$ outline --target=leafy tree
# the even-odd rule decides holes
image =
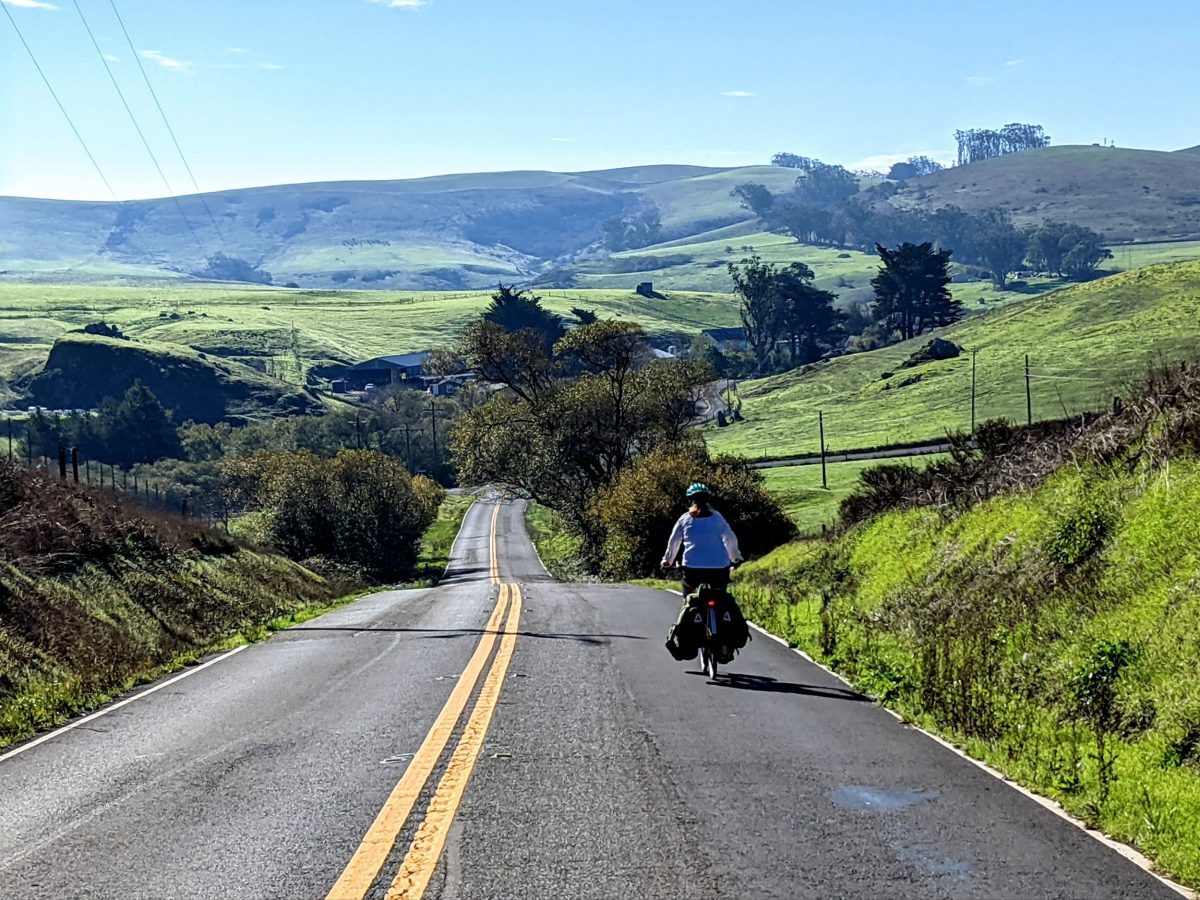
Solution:
[[[891,166],[887,178],[897,180],[907,180],[922,177],[944,169],[943,165],[927,156],[919,155],[910,157],[907,161],[895,163]]]
[[[1045,134],[1042,126],[1033,124],[1011,123],[998,130],[982,129],[959,130],[955,132],[955,138],[958,145],[958,165],[964,165],[1013,153],[1050,146],[1051,138]]]
[[[974,217],[974,234],[970,237],[969,253],[989,269],[996,289],[1002,291],[1007,290],[1007,278],[1010,273],[1019,269],[1023,263],[1029,247],[1030,238],[1028,233],[1015,227],[1007,213],[998,209],[990,209]]]
[[[801,243],[821,244],[831,242],[833,215],[830,210],[809,204],[799,203],[792,203],[787,205],[775,216],[780,228]]]
[[[601,538],[585,514],[590,498],[633,458],[661,444],[679,440],[692,417],[700,388],[712,375],[702,363],[676,360],[647,361],[649,347],[640,328],[632,323],[602,321],[573,330],[557,344],[553,357],[497,359],[492,345],[486,357],[473,354],[479,345],[467,332],[459,340],[473,371],[492,370],[494,381],[507,387],[481,406],[465,412],[453,432],[451,444],[461,480],[467,483],[497,483],[509,486],[557,511],[568,525],[585,539],[585,551],[595,563]],[[530,389],[529,370],[536,372],[537,389]]]
[[[774,205],[774,196],[768,188],[761,184],[755,183],[745,183],[734,188],[731,192],[731,196],[739,199],[741,207],[751,212],[759,218],[764,218],[770,214]]]
[[[948,268],[952,251],[936,250],[930,242],[919,244],[904,243],[892,250],[876,245],[882,264],[872,283],[875,293],[875,318],[889,327],[899,331],[904,339],[910,339],[930,328],[951,324],[962,316],[961,302],[953,298],[949,290],[950,278]]]
[[[819,357],[821,346],[833,340],[843,318],[833,307],[836,295],[813,286],[814,273],[803,263],[794,263],[782,268],[754,256],[727,266],[739,301],[739,313],[747,339],[754,353],[757,371],[766,371],[769,356],[779,340],[788,340],[792,365]]]
[[[497,292],[491,296],[491,302],[481,315],[482,320],[496,325],[509,333],[532,331],[539,335],[548,353],[555,343],[565,332],[561,318],[543,307],[540,298],[526,291],[499,284]]]
[[[813,286],[814,272],[803,263],[794,263],[776,273],[774,287],[782,337],[789,341],[791,365],[810,362],[819,358],[822,352],[834,339],[845,316],[833,307],[837,295]]]
[[[819,161],[795,154],[784,152],[780,152],[773,155],[771,162],[772,166],[789,168],[806,169],[814,163]]]
[[[1080,280],[1091,277],[1101,262],[1112,258],[1112,253],[1104,244],[1103,236],[1083,226],[1051,222],[1047,222],[1033,231],[1029,240],[1028,256],[1031,264],[1043,271]]]
[[[598,520],[604,538],[603,573],[614,578],[641,577],[651,572],[661,555],[665,537],[685,507],[686,486],[695,481],[702,481],[712,488],[714,503],[738,535],[742,552],[749,556],[765,553],[793,537],[795,528],[772,495],[764,487],[761,473],[735,457],[710,458],[702,441],[662,446],[637,459],[600,493],[588,512]]]
[[[782,329],[781,310],[777,302],[776,285],[777,266],[773,263],[764,262],[758,255],[743,259],[740,263],[728,263],[727,268],[734,285],[734,292],[739,300],[739,315],[748,342],[754,353],[758,371],[766,370],[767,357]]]
[[[796,180],[796,191],[802,200],[819,205],[831,205],[859,192],[858,178],[843,167],[814,161],[812,165],[805,169],[807,175]]]
[[[183,449],[170,412],[165,409],[152,392],[137,380],[127,391],[122,401],[103,414],[105,419],[101,424],[106,434],[108,446],[105,461],[125,467],[134,463],[179,456]]]
[[[594,310],[590,310],[580,307],[572,307],[571,312],[580,325],[587,325],[595,323],[599,318]]]

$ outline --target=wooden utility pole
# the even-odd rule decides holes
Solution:
[[[823,489],[828,490],[827,476],[826,453],[823,420],[823,411],[819,410],[818,414],[819,418],[819,433],[821,462],[822,482]]]
[[[1029,355],[1025,354],[1025,382],[1027,406],[1027,425],[1031,427],[1032,423],[1031,383]]]

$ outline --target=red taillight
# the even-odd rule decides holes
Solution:
[[[715,600],[711,600],[709,601],[708,602],[708,606],[711,607],[715,607],[716,603]]]

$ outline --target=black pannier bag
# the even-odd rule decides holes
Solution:
[[[727,648],[720,661],[727,662],[733,658],[733,651],[742,649],[750,638],[749,627],[735,599],[725,591],[702,584],[696,594],[692,595],[669,632],[666,647],[673,657],[679,661],[695,659],[700,646],[706,638],[706,622],[709,600],[716,600],[717,630],[720,644]]]

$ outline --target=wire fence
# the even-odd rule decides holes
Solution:
[[[135,469],[126,469],[113,464],[85,458],[78,449],[60,446],[55,456],[37,453],[17,435],[10,418],[8,425],[7,444],[7,459],[11,465],[23,467],[48,479],[56,479],[63,483],[92,488],[137,503],[145,508],[213,525],[228,523],[228,508],[219,495],[207,493],[193,486],[182,486],[173,481],[146,476]]]

